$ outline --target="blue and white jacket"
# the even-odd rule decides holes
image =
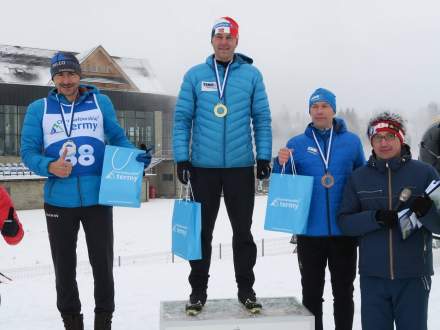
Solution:
[[[396,209],[401,210],[409,207],[414,197],[421,196],[432,180],[438,180],[438,175],[433,167],[417,160],[412,160],[409,148],[405,145],[401,156],[388,160],[379,160],[372,154],[367,165],[360,168],[353,172],[346,185],[339,215],[339,223],[343,232],[347,235],[359,237],[359,271],[360,275],[392,279],[428,276],[433,274],[432,233],[440,233],[440,216],[434,205],[424,217],[418,219],[424,225],[403,241],[400,228],[398,224],[391,229],[381,227],[376,221],[375,215],[377,210],[384,209]],[[399,192],[405,187],[409,187],[412,192],[411,198],[400,206],[398,202]]]
[[[298,175],[312,176],[314,179],[312,197],[309,214],[307,229],[304,235],[309,236],[338,236],[342,235],[341,231],[337,223],[337,215],[342,197],[342,193],[347,179],[353,170],[365,164],[365,158],[361,142],[358,136],[348,131],[343,119],[335,118],[333,126],[334,130],[330,153],[329,171],[335,180],[334,185],[330,188],[325,188],[321,183],[321,179],[325,172],[325,168],[311,131],[314,130],[317,139],[325,155],[326,155],[329,139],[329,131],[323,134],[313,127],[312,122],[307,126],[305,133],[294,137],[289,140],[286,147],[293,150],[293,157]],[[280,173],[282,169],[277,158],[274,161],[274,173]],[[291,161],[289,160],[285,167],[285,173],[292,174]]]
[[[62,106],[66,115],[67,127],[70,127],[71,103],[62,94],[58,94],[56,88],[50,91],[48,97],[37,100],[29,105],[24,120],[21,139],[21,156],[25,164],[34,172],[39,175],[48,177],[44,189],[44,201],[51,205],[70,208],[98,205],[102,166],[105,144],[133,148],[132,144],[127,139],[123,130],[118,123],[113,105],[108,97],[100,93],[96,86],[80,85],[80,97],[75,102],[71,136],[67,136],[63,122],[60,107]],[[64,144],[68,141],[74,141],[77,151],[65,158],[71,161],[74,166],[70,176],[66,178],[60,178],[48,173],[49,164],[59,158]]]
[[[174,158],[176,162],[191,161],[192,166],[210,168],[228,168],[253,166],[255,162],[253,148],[251,127],[253,127],[256,149],[257,159],[270,160],[272,148],[271,115],[261,73],[252,65],[253,60],[241,54],[234,54],[234,60],[229,69],[223,100],[228,109],[227,115],[222,118],[217,117],[213,111],[214,107],[219,101],[213,55],[209,56],[204,63],[191,68],[185,75],[176,104],[175,111],[173,133],[173,146]],[[224,80],[225,67],[218,65],[220,83]]]

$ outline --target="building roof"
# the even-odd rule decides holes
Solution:
[[[0,83],[19,84],[47,86],[53,85],[50,75],[50,59],[59,50],[52,50],[0,44]],[[80,64],[87,60],[91,55],[98,51],[105,53],[113,61],[113,65],[121,71],[120,73],[138,92],[161,94],[165,93],[160,83],[146,59],[126,58],[118,57],[109,55],[101,45],[81,53],[77,53],[73,52],[79,60]],[[88,72],[85,81],[93,84],[93,82],[107,83],[116,85],[121,84],[117,77],[103,77],[97,73],[96,78]]]

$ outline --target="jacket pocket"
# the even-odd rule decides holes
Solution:
[[[385,192],[381,189],[376,189],[372,188],[374,189],[366,189],[358,191],[357,190],[357,194],[359,198],[359,200],[362,200],[375,199],[383,197],[384,193]]]

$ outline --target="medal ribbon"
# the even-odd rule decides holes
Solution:
[[[312,130],[313,137],[316,144],[320,153],[321,159],[323,160],[325,168],[325,171],[327,174],[328,170],[329,163],[330,157],[330,153],[332,141],[333,131],[333,125],[330,132],[329,143],[327,150],[327,154],[325,158],[324,155],[324,154],[316,137],[315,133],[313,129]]]
[[[225,72],[224,79],[222,84],[220,84],[220,78],[218,70],[217,62],[215,59],[215,57],[213,57],[214,66],[215,68],[216,78],[218,89],[218,93],[220,101],[221,103],[222,101],[222,100],[228,76],[229,68],[233,60],[230,61],[227,66]]]
[[[68,131],[67,124],[65,118],[67,116],[64,111],[64,109],[59,99],[57,94],[56,97],[60,106],[61,111],[61,115],[63,124],[67,137],[70,138],[72,132],[72,128],[74,113],[74,107],[75,101],[73,101],[70,107],[71,108],[70,115],[70,124],[69,129]]]

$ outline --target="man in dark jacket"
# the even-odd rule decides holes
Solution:
[[[424,192],[431,182],[438,179],[438,175],[433,167],[411,158],[409,147],[404,143],[405,131],[404,120],[398,115],[385,112],[373,118],[369,123],[368,134],[373,148],[373,152],[367,164],[354,172],[346,185],[340,210],[339,223],[342,230],[345,234],[359,237],[359,267],[361,294],[362,330],[392,330],[395,322],[397,330],[427,330],[427,321],[428,301],[433,270],[432,259],[432,232],[440,234],[440,217],[432,201]],[[408,207],[417,217],[422,226],[403,240],[398,218],[398,211]],[[403,188],[409,188],[412,192],[410,198],[405,202],[398,200]]]
[[[352,326],[354,310],[353,293],[354,289],[353,284],[356,273],[356,238],[343,236],[337,224],[336,218],[345,182],[352,171],[365,163],[364,153],[359,137],[348,131],[344,121],[339,118],[335,118],[336,108],[336,99],[334,94],[327,89],[319,88],[311,96],[309,102],[309,111],[312,121],[307,127],[304,133],[294,137],[288,141],[286,148],[281,149],[274,164],[274,172],[280,172],[281,166],[285,164],[286,173],[291,173],[290,153],[292,153],[298,175],[314,176],[313,192],[306,233],[298,236],[298,261],[301,273],[302,295],[302,303],[315,315],[315,330],[322,330],[322,308],[325,279],[325,270],[328,262],[331,277],[331,281],[334,300],[334,317],[336,330],[351,330]]]

